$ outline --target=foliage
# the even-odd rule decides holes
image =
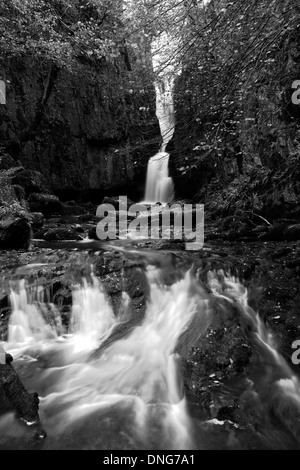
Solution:
[[[135,12],[135,23],[159,46],[157,51],[163,59],[158,74],[171,67],[178,75],[175,92],[177,116],[175,151],[178,161],[178,171],[183,176],[210,158],[222,174],[228,168],[230,173],[238,155],[244,155],[239,171],[251,171],[253,167],[264,166],[278,171],[286,169],[286,160],[299,151],[298,125],[300,113],[291,103],[292,82],[300,77],[299,5],[296,0],[256,0],[252,2],[245,0],[213,0],[204,2],[195,0],[138,0]],[[165,37],[165,41],[158,40]]]
[[[177,103],[180,152],[185,151],[189,156],[189,167],[198,165],[206,155],[215,155],[222,169],[228,160],[234,160],[240,150],[244,155],[244,171],[258,165],[278,168],[285,164],[286,157],[296,150],[297,144],[296,137],[297,117],[293,116],[295,109],[291,109],[290,102],[292,83],[300,73],[297,57],[299,45],[295,39],[298,33],[299,5],[293,0],[282,1],[276,0],[266,3],[261,0],[250,2],[239,0],[233,2],[221,0],[211,2],[200,13],[200,8],[195,6],[197,2],[192,2],[191,18],[181,57],[183,73],[177,87]]]
[[[123,0],[3,0],[0,5],[0,63],[3,67],[5,76],[8,81],[7,90],[16,96],[19,102],[24,100],[22,88],[26,79],[19,81],[20,74],[27,70],[30,62],[35,71],[34,83],[41,91],[40,99],[25,97],[27,104],[26,114],[30,116],[30,120],[16,140],[22,144],[36,137],[43,121],[50,133],[57,124],[57,103],[50,99],[56,87],[61,88],[61,82],[65,83],[73,90],[77,89],[78,99],[87,100],[96,107],[100,104],[114,120],[109,138],[113,138],[123,133],[127,139],[129,126],[133,129],[133,133],[141,137],[142,141],[147,141],[147,133],[141,136],[142,128],[155,114],[155,97],[151,69],[152,65],[148,41],[138,28],[134,29],[131,15],[125,14]],[[18,142],[14,147],[13,153],[19,152]],[[3,106],[0,110],[0,115],[6,114]]]
[[[79,59],[98,60],[104,58],[111,61],[120,54],[119,45],[123,38],[120,32],[120,15],[118,2],[113,2],[109,0],[76,0],[72,1],[62,0],[2,0],[0,8],[0,49],[2,57],[12,57],[28,55],[37,58],[54,62],[60,67],[73,67]]]
[[[292,167],[294,156],[299,154],[299,127],[300,111],[291,105],[292,82],[300,77],[299,5],[297,0],[256,0],[251,2],[244,0],[100,0],[3,0],[0,7],[0,49],[2,58],[31,56],[42,65],[51,63],[60,68],[66,68],[72,72],[86,70],[86,64],[92,64],[99,73],[104,63],[112,63],[120,77],[116,82],[108,83],[107,99],[111,99],[111,90],[128,105],[130,122],[147,122],[153,112],[153,81],[170,74],[176,77],[175,97],[177,118],[175,140],[175,154],[178,160],[178,173],[185,175],[210,160],[220,174],[235,173],[232,168],[237,165],[240,173],[251,171],[254,167],[261,166],[280,172]],[[152,70],[151,54],[159,58],[159,66]],[[124,74],[124,62],[128,73]]]

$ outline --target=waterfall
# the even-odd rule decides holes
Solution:
[[[16,363],[26,360],[31,386],[40,391],[42,421],[45,413],[48,431],[47,444],[54,449],[70,445],[68,434],[82,424],[83,432],[74,434],[80,439],[92,432],[90,427],[95,417],[105,426],[105,414],[113,419],[115,412],[135,442],[140,442],[143,449],[153,441],[156,448],[188,449],[192,448],[191,422],[178,370],[178,359],[175,353],[176,345],[181,335],[195,316],[207,318],[210,313],[205,294],[189,272],[179,281],[170,286],[164,285],[161,280],[161,272],[150,265],[147,274],[150,292],[149,299],[143,322],[132,329],[128,335],[107,345],[100,357],[94,358],[90,355],[92,349],[96,349],[110,334],[115,325],[127,320],[122,314],[115,317],[102,285],[95,277],[90,283],[83,279],[82,285],[73,287],[73,304],[69,330],[59,333],[47,323],[41,303],[29,296],[27,285],[22,281],[11,293],[13,311],[10,323],[11,328],[6,349],[12,352]],[[6,421],[0,419],[0,441],[5,438]],[[129,300],[123,295],[123,305],[119,310],[123,312]],[[91,446],[98,446],[96,428]],[[21,327],[22,335],[16,335],[14,329]],[[75,445],[80,446],[77,439]]]
[[[145,202],[152,203],[160,202],[163,203],[171,202],[174,196],[174,186],[172,178],[169,175],[169,154],[165,151],[168,143],[171,139],[174,133],[175,121],[174,104],[173,97],[174,79],[169,77],[165,77],[155,84],[156,94],[156,114],[159,122],[162,138],[162,144],[159,152],[151,158],[148,163],[145,196]]]
[[[58,334],[62,332],[62,325],[60,315],[54,305],[45,302],[45,294],[42,286],[27,286],[25,280],[21,280],[18,286],[12,289],[10,298],[12,307],[12,313],[10,317],[8,328],[9,348],[13,348],[17,345],[26,345],[57,338]]]
[[[208,283],[211,293],[202,288],[197,279],[189,270],[180,279],[166,285],[161,270],[149,265],[147,271],[149,295],[143,320],[128,329],[126,335],[114,336],[114,340],[108,339],[117,328],[120,332],[128,321],[129,298],[124,291],[118,313],[114,313],[103,284],[95,277],[73,286],[73,301],[69,326],[64,325],[58,311],[49,302],[49,296],[41,286],[27,284],[24,280],[13,284],[11,294],[12,313],[9,325],[9,337],[4,349],[13,354],[15,366],[30,389],[39,392],[41,420],[47,427],[46,450],[73,449],[151,449],[160,450],[204,448],[202,442],[208,430],[212,423],[221,425],[223,421],[209,420],[201,424],[191,415],[188,400],[184,392],[180,368],[181,357],[177,353],[180,342],[189,341],[192,345],[195,338],[210,338],[215,314],[222,312],[227,315],[227,305],[241,315],[241,326],[257,354],[259,372],[242,379],[244,391],[239,398],[239,404],[246,414],[259,410],[260,431],[269,438],[270,428],[266,427],[269,417],[279,423],[272,436],[275,440],[289,432],[299,441],[300,397],[300,379],[276,347],[273,335],[256,312],[248,305],[248,290],[238,279],[225,275],[223,271],[209,272]],[[14,439],[21,439],[20,430],[12,414],[0,415],[0,447],[10,446]],[[188,361],[198,360],[194,350]],[[221,395],[226,392],[216,380]],[[215,300],[220,307],[214,310]]]
[[[146,186],[145,198],[145,202],[152,203],[160,202],[162,203],[166,203],[171,201],[173,197],[174,187],[172,179],[169,175],[168,169],[169,159],[169,154],[165,152],[160,152],[155,155],[151,157],[148,163]]]
[[[225,299],[237,308],[246,321],[252,333],[253,343],[260,352],[260,360],[264,368],[264,374],[257,382],[256,386],[258,391],[252,390],[253,382],[249,382],[250,385],[248,393],[257,399],[259,397],[258,392],[262,393],[260,399],[263,403],[267,398],[267,405],[272,411],[278,420],[288,429],[293,429],[294,434],[298,440],[300,436],[299,429],[300,399],[300,382],[299,378],[291,368],[282,354],[277,350],[273,335],[268,329],[257,312],[256,312],[248,305],[248,293],[247,288],[242,285],[239,280],[234,277],[226,275],[221,269],[218,273],[212,272],[209,273],[209,284],[214,296]]]

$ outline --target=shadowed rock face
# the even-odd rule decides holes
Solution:
[[[0,395],[2,399],[1,402],[3,408],[12,407],[16,413],[17,417],[30,425],[39,423],[39,416],[38,412],[39,404],[38,393],[29,393],[22,383],[17,373],[10,363],[14,360],[10,354],[8,354],[0,345]]]
[[[49,194],[33,193],[29,196],[28,203],[31,212],[39,212],[45,215],[50,215],[54,213],[60,212],[61,208],[61,204],[59,200],[56,196]]]
[[[13,183],[26,187],[26,195],[30,192],[41,192],[41,182],[46,193],[48,187],[62,199],[76,198],[85,194],[90,198],[93,192],[101,198],[108,194],[126,194],[131,197],[143,194],[148,159],[157,151],[160,138],[160,131],[158,121],[155,115],[155,88],[149,90],[143,96],[137,92],[127,97],[118,81],[126,79],[126,71],[122,70],[123,64],[120,65],[120,75],[113,66],[103,63],[100,71],[87,66],[83,75],[75,76],[65,71],[60,70],[55,80],[55,84],[44,114],[32,136],[20,147],[18,140],[29,124],[35,119],[35,105],[43,94],[43,87],[35,65],[30,60],[22,59],[3,72],[2,80],[10,80],[9,91],[10,97],[7,107],[0,107],[0,137],[11,155],[15,157],[15,166],[24,165],[24,168],[16,172]],[[149,111],[145,117],[138,108],[146,105]],[[2,166],[8,166],[9,162],[4,160]],[[43,177],[37,176],[39,172]]]
[[[31,227],[28,213],[17,203],[9,206],[7,205],[0,206],[0,249],[19,249],[23,248],[28,249],[31,237]]]
[[[0,152],[0,250],[21,249],[28,249],[30,244],[31,236],[31,221],[26,207],[26,203],[23,197],[23,188],[12,185],[9,171],[1,170],[1,149]],[[20,193],[15,189],[20,188]],[[5,154],[3,158],[8,157]]]
[[[16,418],[32,429],[33,433],[31,437],[33,441],[37,441],[46,437],[46,432],[42,429],[39,414],[39,398],[36,392],[31,393],[26,389],[12,365],[13,357],[0,346],[0,414],[9,411],[14,411]]]
[[[0,386],[13,409],[15,410],[18,417],[29,423],[34,423],[39,421],[38,407],[39,403],[38,395],[35,393],[29,393],[20,380],[18,375],[14,369],[9,363],[4,365],[0,365]]]

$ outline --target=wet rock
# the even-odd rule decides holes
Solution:
[[[156,242],[155,248],[158,250],[171,250],[180,251],[185,249],[185,242],[184,242],[180,240],[163,240]]]
[[[46,227],[43,228],[34,230],[33,231],[33,239],[36,240],[44,240],[44,237],[45,233],[50,229]]]
[[[47,435],[46,431],[39,426],[39,428],[33,432],[32,441],[39,441],[44,439],[48,436]]]
[[[118,326],[111,337],[109,338],[109,342],[118,339],[131,331],[132,327],[137,325],[143,320],[145,312],[146,304],[149,292],[149,287],[145,272],[145,261],[135,261],[127,258],[123,253],[113,252],[104,252],[97,256],[94,261],[95,273],[101,280],[112,303],[113,308],[116,315],[120,312],[123,296],[125,292],[129,297],[128,311],[126,317],[128,320]],[[106,343],[100,347],[105,347]]]
[[[4,203],[0,208],[0,249],[28,249],[31,239],[31,225],[29,215],[19,203],[14,203],[10,205]]]
[[[28,201],[29,207],[31,212],[40,212],[45,215],[49,215],[61,212],[61,203],[57,197],[51,194],[34,193],[30,195]]]
[[[78,205],[74,204],[63,204],[62,202],[61,210],[63,215],[81,215],[85,214],[86,210],[82,207]]]
[[[31,212],[33,213],[29,213],[29,216],[31,223],[33,229],[39,229],[43,227],[44,223],[44,216],[42,213],[38,212]]]
[[[75,220],[82,223],[87,222],[99,220],[100,219],[96,218],[96,211],[95,209],[95,213],[94,213],[79,215],[77,219]]]
[[[136,220],[136,215],[130,215],[124,211],[117,211],[116,213],[109,216],[101,217],[96,218],[98,224],[101,220],[105,219],[105,224],[107,225],[109,224],[113,231],[110,239],[119,239],[119,229],[121,225],[120,219],[121,220],[126,222],[126,227],[128,230],[132,221]],[[89,229],[88,233],[88,237],[93,240],[99,240],[97,233],[97,224]],[[146,225],[149,223],[147,218]],[[124,236],[124,231],[123,234]]]
[[[88,232],[88,238],[92,240],[99,240],[98,236],[97,235],[97,228],[98,227],[94,226],[90,228]]]
[[[58,228],[53,228],[46,231],[43,235],[44,240],[48,241],[73,240],[78,240],[76,241],[82,240],[82,238],[74,228],[68,228],[60,227]]]
[[[186,204],[193,204],[194,202],[193,200],[189,199],[175,199],[174,201],[170,202],[167,203],[167,206],[170,207],[175,204],[177,204],[181,206],[185,205]]]
[[[193,319],[187,331],[181,336],[177,349],[182,358],[182,367],[185,390],[190,401],[196,404],[208,418],[227,419],[241,424],[243,420],[239,405],[239,396],[247,385],[241,381],[236,383],[236,391],[229,394],[225,391],[230,387],[234,390],[235,377],[243,377],[249,368],[253,359],[253,350],[247,331],[247,326],[236,309],[217,301],[212,297],[210,301],[210,313],[205,323],[197,317]]]
[[[5,365],[0,365],[0,389],[2,389],[7,399],[17,414],[17,417],[29,424],[39,422],[39,416],[38,412],[39,406],[39,399],[37,393],[29,393],[22,383],[16,371],[9,363]]]
[[[85,208],[87,212],[92,213],[94,215],[96,214],[97,206],[98,205],[96,205],[91,202],[83,202],[85,203],[81,203],[81,206]]]
[[[85,231],[84,227],[83,226],[79,224],[75,224],[74,228],[76,231],[76,232],[80,233],[84,233]]]
[[[6,364],[11,364],[9,363],[13,362],[13,358],[11,354],[7,353],[6,354],[5,360],[6,358]]]
[[[47,220],[47,225],[48,227],[53,226],[56,226],[62,223],[62,216],[58,215],[54,216],[56,217],[48,217]],[[65,224],[70,223],[65,219],[67,218],[64,218],[64,222]],[[52,228],[54,227],[50,227]],[[73,220],[72,221],[73,223]]]
[[[116,210],[119,210],[119,197],[105,197],[102,201],[101,205],[102,204],[109,204],[113,206]],[[134,204],[135,204],[134,202],[127,198],[127,209]]]
[[[23,187],[19,185],[12,185],[12,187],[16,195],[17,200],[18,200],[23,206],[25,201],[26,195],[25,191]]]

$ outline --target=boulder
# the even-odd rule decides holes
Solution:
[[[32,212],[34,213],[29,213],[29,216],[33,229],[39,229],[43,227],[44,223],[44,215],[40,212]]]
[[[83,239],[79,234],[74,228],[67,228],[62,227],[58,228],[52,228],[47,231],[44,234],[43,238],[47,241],[57,241],[70,240],[74,240],[78,241]]]
[[[23,187],[19,185],[12,185],[12,188],[16,196],[16,199],[23,205],[25,205],[26,195],[25,191]]]
[[[31,212],[40,212],[45,215],[49,215],[61,212],[61,203],[58,197],[54,195],[50,194],[38,193],[32,193],[29,197],[28,201],[29,207]]]
[[[19,203],[15,202],[11,204],[3,204],[0,207],[0,249],[28,249],[31,239],[31,225],[29,215]]]
[[[109,204],[113,206],[116,210],[119,210],[119,197],[105,197],[102,202],[101,204]],[[133,201],[127,198],[127,209],[131,206],[135,204]]]
[[[76,231],[76,232],[80,233],[84,233],[85,231],[84,227],[83,226],[79,224],[75,224],[74,228]]]
[[[65,215],[82,215],[86,213],[86,209],[81,206],[74,204],[69,204],[71,203],[65,204],[63,202],[62,207],[62,214]]]

